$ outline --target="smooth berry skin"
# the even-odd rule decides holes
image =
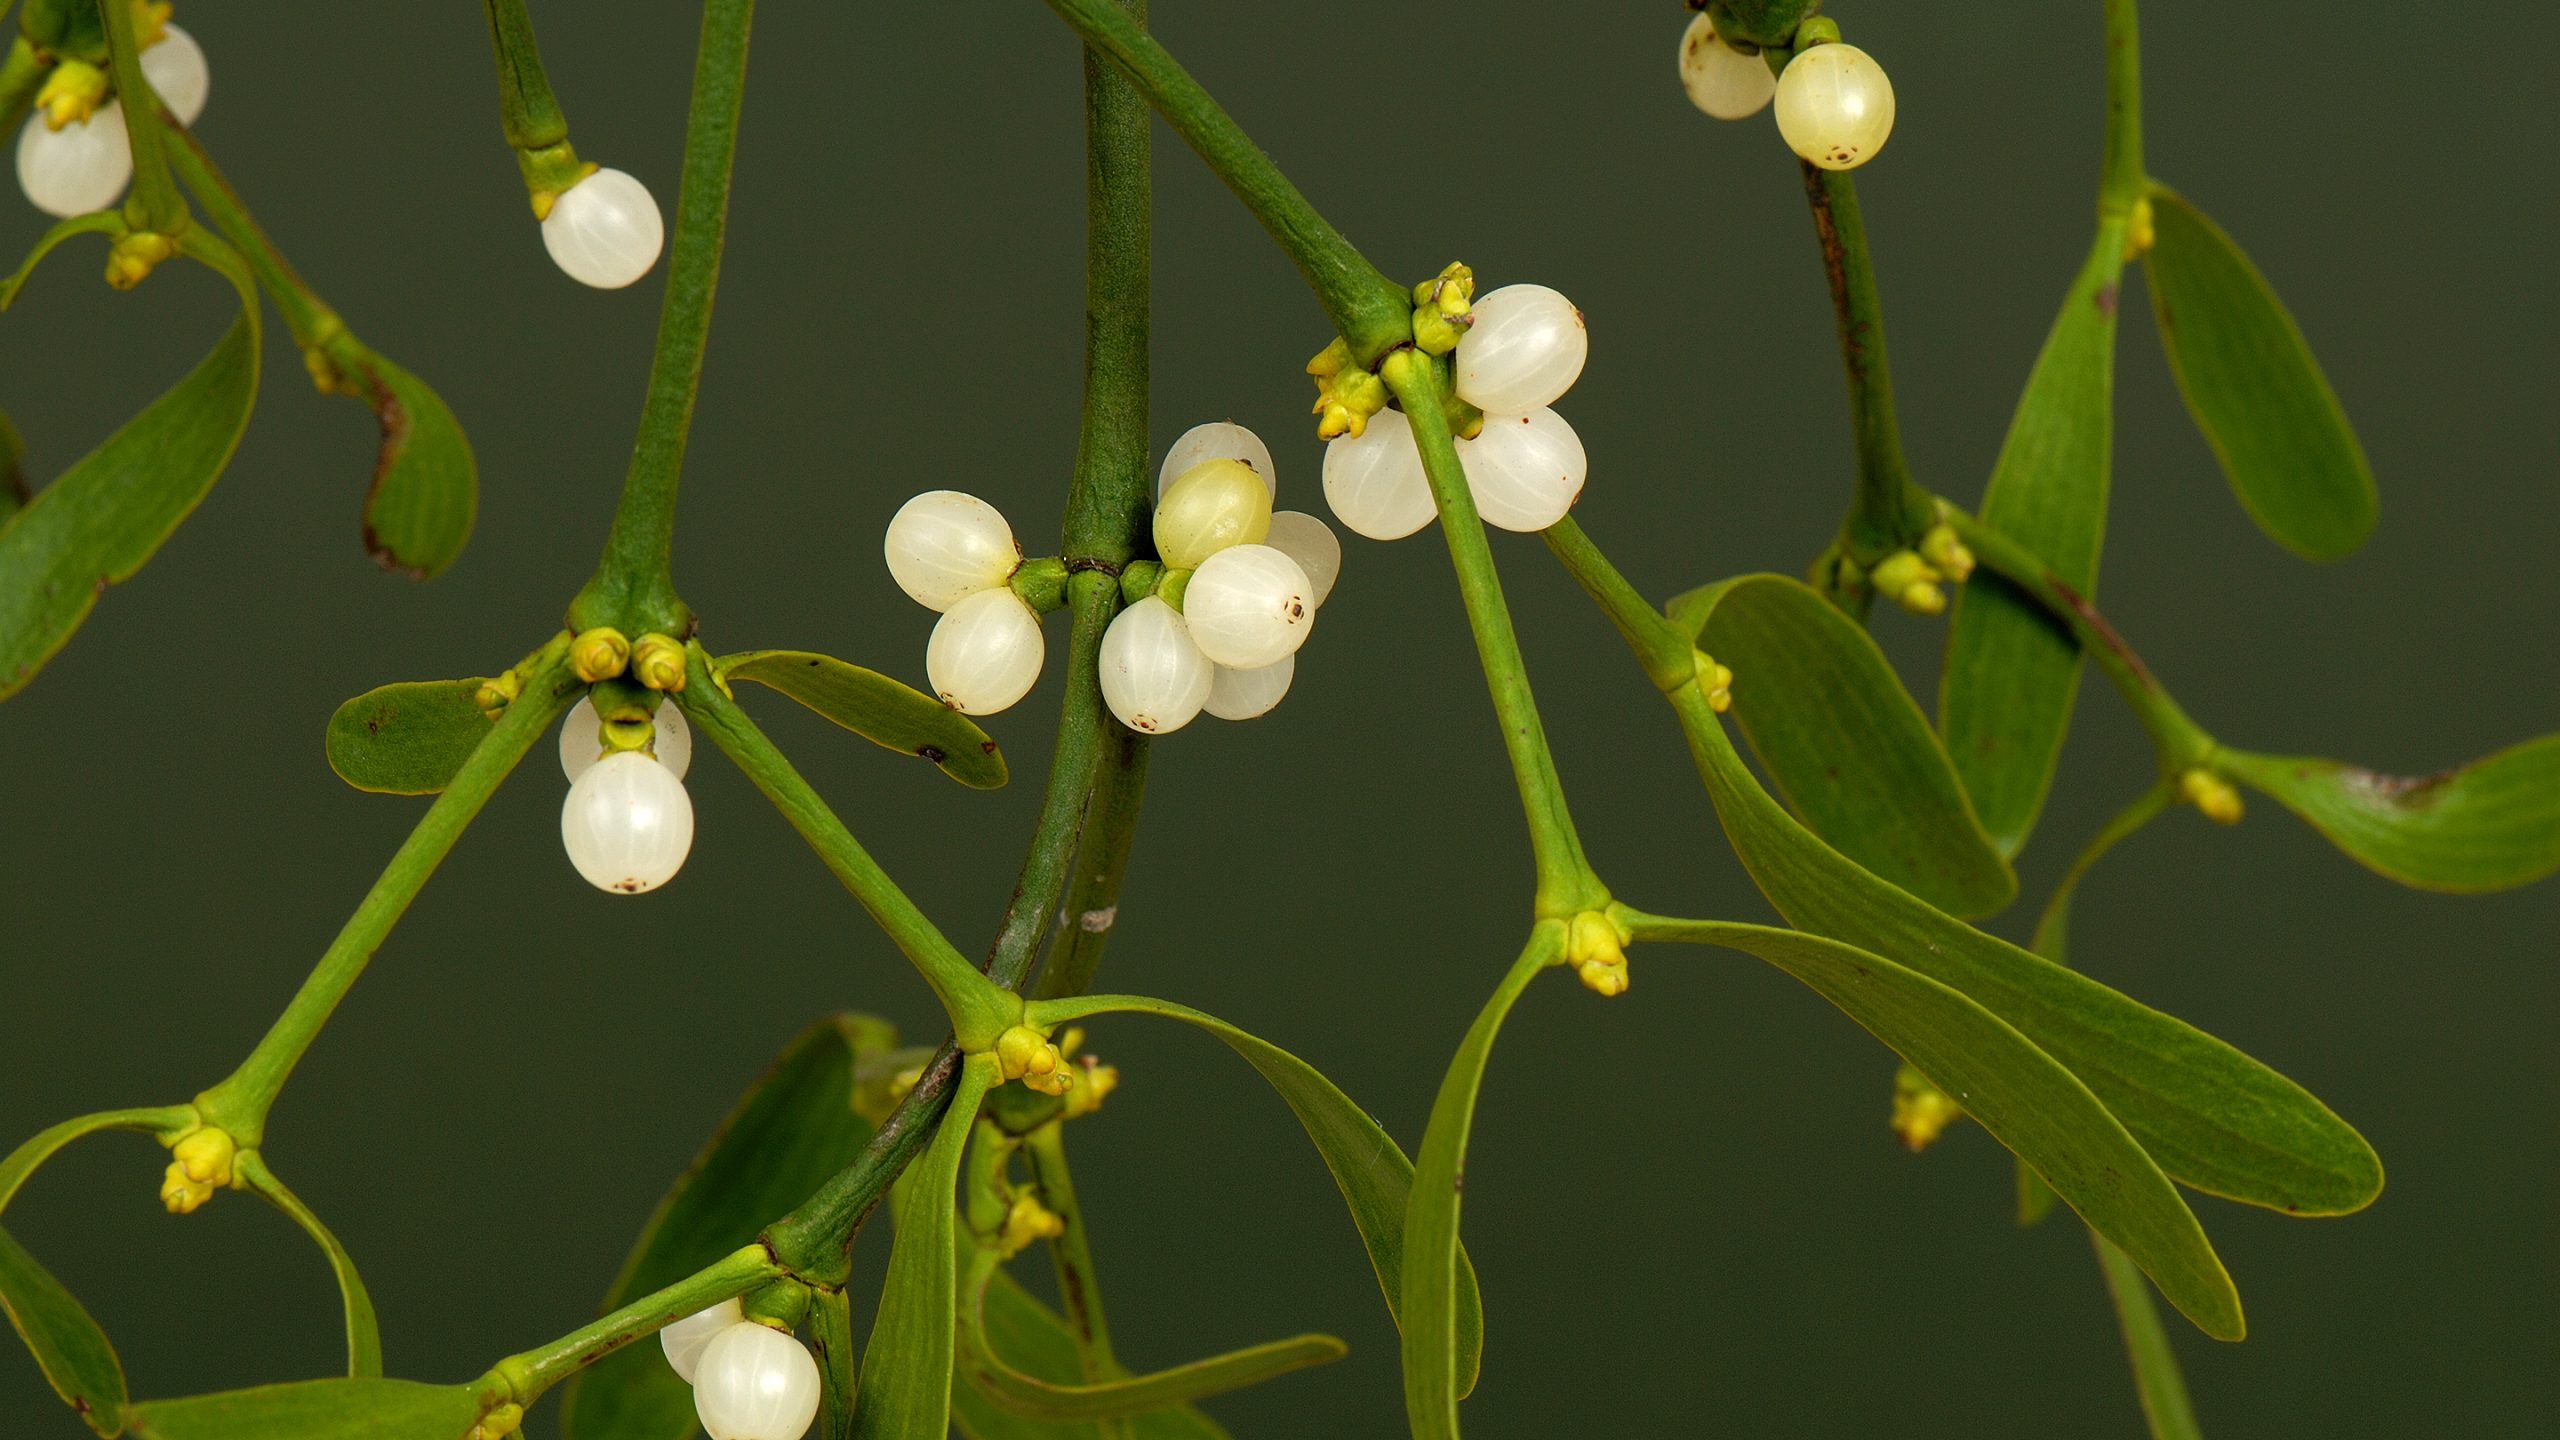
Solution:
[[[1021,563],[1022,552],[1002,514],[984,500],[958,491],[936,490],[913,496],[893,517],[884,535],[883,554],[893,578],[912,599],[932,610],[946,611],[968,596],[1003,585]]]
[[[1276,513],[1263,543],[1283,553],[1299,565],[1311,588],[1310,602],[1320,607],[1331,594],[1341,569],[1343,552],[1340,540],[1319,518],[1303,512],[1286,511]]]
[[[1218,552],[1233,545],[1258,543],[1268,534],[1272,513],[1272,490],[1262,477],[1241,460],[1218,458],[1201,462],[1180,474],[1162,493],[1151,525],[1158,556],[1168,568],[1194,569]]]
[[[144,78],[168,111],[181,125],[192,126],[204,110],[210,90],[210,73],[204,52],[190,34],[173,24],[163,24],[162,39],[145,47],[139,60]]]
[[[561,824],[564,847],[580,875],[598,888],[621,894],[640,894],[664,884],[680,870],[693,842],[694,816],[687,791],[662,763],[637,751],[621,751],[598,760],[571,787],[563,807]]]
[[[1045,660],[1045,640],[1038,615],[1008,587],[1001,586],[969,596],[952,606],[935,626],[926,651],[929,682],[944,705],[965,714],[979,715],[1000,712],[1020,701],[1036,682]]]
[[[565,777],[573,784],[605,755],[600,718],[590,699],[582,697],[565,718],[558,738],[559,757]],[[677,705],[671,700],[663,701],[652,717],[653,735],[649,749],[674,778],[682,780],[689,770],[693,747],[689,725]]]
[[[663,220],[653,196],[639,180],[622,171],[608,168],[593,171],[559,193],[541,224],[544,243],[554,261],[569,277],[593,288],[618,290],[646,276],[660,254],[664,239]]]
[[[1711,18],[1703,12],[1694,17],[1682,39],[1679,56],[1679,72],[1686,93],[1696,107],[1711,118],[1736,121],[1751,116],[1767,106],[1775,93],[1776,79],[1760,56],[1743,54],[1717,38]]]
[[[1472,321],[1454,352],[1454,382],[1458,396],[1488,414],[1520,414],[1555,403],[1580,376],[1588,357],[1588,334],[1582,314],[1563,294],[1542,285],[1522,284],[1502,287],[1475,298]]]
[[[131,178],[132,165],[125,122],[119,102],[108,101],[88,118],[51,131],[41,116],[30,116],[21,132],[16,153],[17,174],[23,193],[37,209],[61,219],[99,211],[113,204]]]
[[[1408,418],[1400,411],[1389,409],[1370,418],[1361,436],[1341,436],[1327,443],[1322,478],[1329,507],[1346,528],[1373,540],[1390,541],[1413,534],[1436,519],[1436,509]]]
[[[1204,710],[1217,718],[1234,721],[1256,718],[1271,711],[1286,695],[1294,678],[1295,654],[1260,669],[1243,670],[1217,666]]]
[[[735,1325],[746,1323],[740,1301],[733,1298],[660,1329],[659,1339],[664,1354],[674,1372],[689,1385],[694,1382],[701,1354],[718,1335]]]
[[[1160,735],[1178,730],[1198,716],[1212,687],[1214,667],[1191,639],[1184,617],[1160,597],[1149,595],[1122,612],[1108,627],[1098,653],[1098,680],[1107,705],[1122,724],[1143,734]]]
[[[1193,643],[1214,664],[1236,669],[1260,669],[1296,652],[1311,632],[1316,612],[1312,586],[1298,563],[1272,546],[1256,544],[1231,547],[1211,556],[1193,575],[1183,592],[1183,615]]]
[[[1894,93],[1883,69],[1864,51],[1843,43],[1829,43],[1806,50],[1789,62],[1776,87],[1775,117],[1783,139],[1798,156],[1821,169],[1848,170],[1864,164],[1883,148],[1892,130],[1895,113]]]
[[[1458,445],[1459,457],[1481,517],[1489,526],[1533,534],[1555,524],[1570,511],[1588,476],[1588,458],[1576,432],[1554,410],[1542,408],[1524,415],[1488,415],[1477,438]]]
[[[751,1321],[725,1329],[708,1343],[697,1361],[694,1382],[697,1415],[711,1440],[800,1440],[814,1421],[820,1400],[821,1378],[815,1361],[805,1345],[788,1333]]]
[[[1198,465],[1213,459],[1233,459],[1250,467],[1262,478],[1267,491],[1276,499],[1276,469],[1266,444],[1251,430],[1228,420],[1197,425],[1182,435],[1169,448],[1160,468],[1157,491],[1159,499],[1174,480]]]

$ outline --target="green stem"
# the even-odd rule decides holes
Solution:
[[[2176,798],[2175,780],[2163,775],[2109,819],[2100,828],[2073,859],[2038,916],[2030,948],[2046,958],[2063,964],[2071,899],[2079,880],[2112,848],[2156,817]]]
[[[1979,562],[2026,592],[2071,631],[2083,650],[2115,686],[2151,736],[2164,774],[2172,775],[2210,762],[2219,745],[2181,709],[2094,605],[2024,547],[1942,499],[1935,508]]]
[[[171,237],[181,232],[187,224],[186,207],[170,175],[161,128],[149,121],[161,108],[140,67],[140,52],[131,5],[115,0],[102,0],[99,9],[103,18],[114,85],[128,118],[127,131],[134,171],[132,187],[124,206],[125,220],[135,228]],[[149,96],[149,104],[135,103]]]
[[[1441,518],[1441,525],[1527,820],[1537,871],[1536,917],[1562,917],[1607,903],[1607,892],[1592,871],[1573,826],[1530,686],[1487,540],[1452,441],[1450,429],[1430,371],[1419,352],[1407,350],[1390,357],[1382,376],[1407,414]]]
[[[298,347],[307,350],[330,343],[346,332],[339,316],[313,292],[247,210],[243,201],[190,131],[163,120],[171,167],[212,227],[241,253],[287,324]]]
[[[508,772],[543,734],[577,688],[565,662],[569,638],[564,633],[541,649],[523,679],[523,693],[509,705],[408,836],[267,1034],[232,1074],[196,1098],[204,1122],[227,1131],[243,1150],[259,1147],[268,1110],[294,1068],[389,932]]]
[[[1642,597],[1600,551],[1570,515],[1541,534],[1549,549],[1601,609],[1633,650],[1657,688],[1669,692],[1696,679],[1696,649],[1667,616]]]
[[[1088,1384],[1113,1378],[1121,1372],[1114,1357],[1084,1215],[1077,1200],[1063,1145],[1063,1125],[1054,1123],[1039,1127],[1025,1137],[1023,1149],[1043,1204],[1061,1219],[1065,1229],[1049,1243],[1062,1308],[1076,1336],[1081,1375]]]
[[[1317,211],[1188,72],[1173,59],[1116,0],[1046,0],[1087,43],[1124,69],[1136,88],[1241,200],[1298,268],[1360,364],[1373,368],[1387,352],[1411,339],[1411,295],[1377,269]]]
[[[485,0],[498,75],[504,134],[510,146],[523,152],[562,144],[567,138],[567,123],[548,81],[529,16],[521,0]]]
[[[961,1068],[957,1047],[946,1044],[927,1065],[911,1090],[876,1131],[856,1159],[830,1179],[811,1198],[766,1229],[763,1239],[777,1259],[796,1275],[816,1283],[843,1285],[850,1274],[850,1244],[866,1219],[908,1165],[928,1146],[948,1107]]]
[[[2139,39],[2135,0],[2105,0],[2108,60],[2106,90],[2108,115],[2100,195],[2102,213],[2125,214],[2144,196],[2148,183],[2143,157]]]
[[[742,103],[753,0],[706,0],[688,119],[686,146],[655,350],[637,438],[599,569],[571,605],[571,625],[578,630],[613,624],[632,637],[651,632],[689,636],[694,619],[673,586],[670,563],[677,489],[708,335],[725,231],[726,209]]]
[[[1135,837],[1148,760],[1148,741],[1117,725],[1107,739],[1074,872],[1061,899],[1056,936],[1033,993],[1042,1000],[1080,994],[1090,989],[1117,916],[1119,896]]]
[[[1869,566],[1889,552],[1915,544],[1931,523],[1928,493],[1912,480],[1896,416],[1882,308],[1854,182],[1847,173],[1801,163],[1805,185],[1834,308],[1858,461],[1855,499],[1842,529],[1851,557]]]
[[[547,1344],[505,1358],[492,1367],[485,1378],[517,1405],[527,1405],[580,1369],[674,1321],[746,1293],[788,1273],[760,1243],[741,1248],[705,1269],[616,1309],[591,1324]]]
[[[2139,1397],[2153,1440],[2201,1440],[2201,1432],[2171,1344],[2150,1294],[2150,1283],[2129,1256],[2093,1230],[2089,1233],[2120,1322]]]
[[[54,60],[40,53],[24,34],[14,37],[5,60],[0,60],[0,134],[14,134],[31,109],[34,97],[53,68]]]
[[[688,720],[731,758],[801,836],[931,986],[966,1049],[983,1050],[1020,1014],[1020,1002],[989,983],[874,861],[840,819],[713,677],[709,656],[696,644],[689,646],[689,679],[677,698]]]

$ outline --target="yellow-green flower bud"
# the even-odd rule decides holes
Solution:
[[[77,59],[65,58],[57,63],[37,92],[33,105],[42,114],[47,128],[58,131],[70,123],[87,121],[106,97],[109,81],[107,74],[96,66]]]
[[[1924,534],[1919,549],[1922,558],[1951,583],[1963,584],[1977,565],[1975,557],[1959,538],[1951,525],[1938,524]]]
[[[2148,195],[2137,199],[2128,216],[2124,242],[2123,259],[2129,263],[2142,257],[2155,244],[2156,232],[2153,205]]]
[[[171,1146],[173,1158],[165,1171],[159,1197],[172,1214],[189,1214],[210,1199],[214,1192],[233,1183],[237,1150],[232,1137],[222,1129],[198,1125],[180,1134]]]
[[[999,1254],[1008,1259],[1038,1240],[1053,1239],[1063,1235],[1066,1227],[1063,1218],[1046,1208],[1032,1191],[1024,1190],[1014,1195],[996,1239]]]
[[[598,627],[580,633],[573,641],[570,654],[573,671],[579,679],[591,684],[622,674],[629,664],[632,648],[627,638],[613,627]]]
[[[994,1048],[1001,1080],[1022,1080],[1033,1089],[1053,1095],[1065,1093],[1071,1081],[1057,1048],[1044,1036],[1030,1027],[1016,1024],[999,1034]]]
[[[1949,1125],[1963,1118],[1964,1113],[1957,1102],[1907,1062],[1896,1072],[1890,1122],[1892,1130],[1904,1147],[1915,1153],[1928,1148]]]
[[[1935,616],[1945,610],[1946,598],[1937,583],[1944,577],[1916,551],[1906,549],[1894,552],[1876,565],[1866,578],[1876,591],[1912,613]]]
[[[1120,1073],[1115,1066],[1101,1063],[1089,1054],[1076,1061],[1077,1078],[1073,1087],[1066,1095],[1063,1115],[1071,1119],[1095,1112],[1120,1082]]]
[[[1346,343],[1337,338],[1307,364],[1306,372],[1314,379],[1318,393],[1311,411],[1319,416],[1318,438],[1328,439],[1347,434],[1356,437],[1363,433],[1368,419],[1386,406],[1387,389],[1377,376],[1353,364]]]
[[[498,717],[522,692],[522,681],[511,668],[497,676],[484,681],[475,692],[475,702],[484,715],[494,722]]]
[[[1607,914],[1595,910],[1576,913],[1569,922],[1565,958],[1584,985],[1605,997],[1624,993],[1629,983],[1629,972],[1623,947],[1627,937]]]
[[[511,1402],[498,1405],[482,1416],[464,1440],[505,1440],[520,1433],[524,1412],[521,1405]]]
[[[1735,675],[1730,668],[1715,661],[1703,651],[1693,649],[1693,661],[1697,680],[1712,711],[1722,714],[1730,709],[1732,702],[1731,688]]]
[[[1446,317],[1453,319],[1468,314],[1475,291],[1474,277],[1471,268],[1461,262],[1453,261],[1435,276],[1416,285],[1412,293],[1416,306],[1432,306]]]
[[[176,244],[167,236],[148,231],[132,231],[118,237],[111,246],[105,272],[106,281],[111,287],[121,290],[131,290],[149,276],[160,263],[176,253]]]
[[[663,634],[652,633],[643,635],[630,649],[630,672],[644,685],[651,689],[669,693],[680,693],[685,687],[687,675],[686,654],[682,642]]]
[[[2222,777],[2205,768],[2190,768],[2179,777],[2180,796],[2209,819],[2225,825],[2237,824],[2243,817],[2244,809],[2241,797],[2235,787]]]

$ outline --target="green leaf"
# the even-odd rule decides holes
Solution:
[[[895,1237],[881,1299],[862,1360],[854,1417],[857,1440],[915,1440],[948,1434],[957,1328],[955,1187],[969,1132],[995,1071],[991,1054],[965,1059],[959,1085],[926,1152],[900,1180],[893,1194]]]
[[[2306,559],[2331,560],[2353,553],[2370,534],[2378,512],[2376,488],[2365,454],[2298,326],[2251,261],[2213,221],[2176,193],[2155,184],[2149,194],[2157,239],[2145,258],[2155,316],[2171,368],[2191,416],[2216,454],[2238,500],[2268,536]]]
[[[137,1108],[93,1113],[61,1121],[25,1141],[0,1160],[0,1210],[4,1210],[28,1178],[54,1154],[74,1140],[108,1130],[129,1130],[170,1136],[198,1119],[191,1106]]]
[[[1067,1321],[998,1267],[981,1295],[981,1315],[986,1343],[1022,1374],[1061,1384],[1076,1383],[1081,1377],[1077,1343]],[[969,1383],[965,1372],[953,1393],[953,1421],[970,1440],[1102,1440],[1100,1429],[1092,1423],[1038,1419],[1003,1409]],[[1179,1405],[1132,1417],[1115,1427],[1125,1440],[1231,1440],[1226,1431],[1194,1406]]]
[[[174,1400],[145,1402],[135,1408],[136,1433],[144,1440],[457,1440],[476,1425],[485,1408],[483,1392],[471,1385],[438,1386],[403,1380],[342,1378],[296,1382]]]
[[[1694,686],[1674,697],[1696,761],[1730,840],[1758,886],[1790,923],[1885,956],[1955,989],[2017,1029],[2088,1085],[2168,1174],[2193,1187],[2244,1202],[2302,1214],[2344,1214],[2371,1202],[2383,1184],[2379,1160],[2360,1136],[2300,1086],[2220,1040],[2089,979],[1974,929],[1867,874],[1793,821],[1754,781]]]
[[[1809,587],[1780,575],[1751,575],[1723,581],[1679,597],[1667,607],[1674,622],[1735,675],[1732,713],[1788,806],[1805,824],[1866,869],[1952,914],[1977,915],[2001,909],[2017,894],[2016,878],[1977,820],[1947,753],[1868,632]]]
[[[1165,1000],[1135,995],[1090,995],[1035,1002],[1028,1007],[1035,1022],[1044,1026],[1112,1012],[1145,1013],[1178,1020],[1211,1033],[1258,1071],[1296,1115],[1342,1192],[1391,1311],[1402,1324],[1407,1246],[1405,1214],[1415,1166],[1374,1120],[1316,1069],[1294,1055],[1214,1016]],[[1472,1388],[1480,1367],[1483,1320],[1475,1276],[1462,1257],[1456,1276],[1455,1330],[1461,1393]]]
[[[1402,1230],[1407,1259],[1400,1295],[1401,1359],[1408,1420],[1413,1440],[1456,1440],[1458,1403],[1472,1386],[1481,1340],[1481,1318],[1458,1236],[1465,1153],[1483,1077],[1498,1030],[1528,983],[1561,952],[1553,925],[1542,925],[1478,1014],[1446,1070],[1428,1122]]]
[[[270,1171],[257,1151],[244,1151],[236,1158],[237,1173],[244,1184],[293,1220],[318,1245],[330,1265],[341,1294],[351,1378],[379,1378],[384,1371],[377,1314],[353,1260],[335,1236],[303,1202]]]
[[[2163,1293],[2201,1328],[2220,1339],[2238,1340],[2245,1331],[2239,1297],[2198,1222],[2165,1174],[2082,1080],[2014,1028],[1962,993],[1879,955],[1803,932],[1732,923],[1679,921],[1635,925],[1638,938],[1684,939],[1743,950],[1778,967],[1821,994],[1956,1099],[1974,1120],[2034,1169],[2092,1228],[2114,1241],[2160,1282]]]
[[[39,263],[57,247],[79,234],[100,233],[120,238],[128,228],[119,211],[111,209],[60,220],[49,228],[38,240],[16,270],[0,283],[0,310],[11,305]]]
[[[120,1363],[106,1336],[85,1308],[4,1229],[0,1229],[0,1305],[56,1393],[100,1436],[115,1436],[124,1429],[127,1391]]]
[[[331,355],[350,389],[373,408],[382,433],[375,473],[363,510],[366,550],[383,566],[423,580],[444,570],[460,554],[472,529],[476,511],[476,466],[469,443],[449,407],[429,385],[388,359],[351,341],[346,356]]]
[[[351,786],[371,792],[414,795],[440,793],[494,725],[476,700],[484,678],[401,683],[380,686],[342,703],[328,721],[324,742],[330,767]]]
[[[2169,1338],[2150,1299],[2148,1281],[2128,1255],[2094,1231],[2091,1236],[2111,1298],[2118,1315],[2140,1401],[2153,1440],[2201,1440],[2201,1433]]]
[[[2227,750],[2217,757],[2216,766],[2288,807],[2356,861],[2391,879],[2420,888],[2466,893],[2495,891],[2525,884],[2560,870],[2560,733],[2527,741],[2460,767],[2423,777],[2392,776],[2322,758],[2266,756]]]
[[[714,660],[714,675],[722,681],[750,680],[781,692],[837,724],[891,750],[926,758],[956,781],[975,789],[997,789],[1007,781],[1007,767],[998,745],[969,718],[899,681],[828,656],[801,651],[769,650],[736,653]]]
[[[852,1110],[858,1057],[896,1045],[894,1028],[873,1017],[844,1013],[804,1029],[732,1109],[687,1171],[677,1178],[651,1217],[601,1306],[607,1312],[684,1278],[752,1242],[764,1226],[796,1205],[858,1155],[872,1128]],[[666,1365],[655,1345],[633,1345],[614,1352],[567,1382],[559,1430],[565,1440],[683,1440],[694,1433],[697,1421],[690,1388]]]
[[[186,232],[181,250],[231,279],[243,307],[213,351],[182,380],[42,490],[0,530],[0,698],[18,691],[61,648],[107,586],[134,574],[203,497],[225,466],[249,417],[257,391],[260,326],[255,288],[238,258],[200,227]]]
[[[1981,502],[1979,520],[2042,557],[2056,578],[2085,597],[2094,597],[2108,503],[2111,455],[2111,388],[2125,232],[2122,220],[2102,222],[2088,258],[2070,288],[2029,377]],[[2003,855],[2016,855],[2034,826],[2052,778],[2076,699],[2081,657],[2072,635],[2031,597],[1988,570],[1977,570],[1954,598],[1940,679],[1939,720],[1948,752],[1985,827]]]

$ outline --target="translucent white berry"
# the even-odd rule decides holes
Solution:
[[[1337,437],[1327,444],[1322,477],[1328,503],[1337,518],[1353,532],[1375,540],[1395,540],[1416,532],[1436,518],[1436,510],[1408,419],[1401,411],[1390,409],[1371,416],[1362,435]]]
[[[581,875],[600,889],[635,895],[663,884],[681,869],[693,839],[694,819],[689,797],[680,781],[660,762],[636,751],[620,751],[595,762],[572,785],[562,811],[562,836],[568,856]]]
[[[574,784],[606,751],[599,717],[590,699],[583,698],[569,711],[559,734],[560,761],[566,778]],[[652,718],[652,737],[649,749],[674,778],[681,780],[688,773],[694,742],[681,709],[671,701],[662,702]]]
[[[1736,120],[1751,116],[1770,103],[1777,81],[1760,55],[1745,55],[1717,38],[1710,16],[1702,12],[1691,21],[1681,42],[1679,67],[1682,83],[1695,107],[1715,119]]]
[[[796,1337],[760,1323],[748,1322],[726,1328],[709,1342],[697,1361],[694,1381],[697,1415],[711,1440],[800,1440],[814,1420],[820,1399],[821,1379],[814,1357]]]
[[[1002,515],[986,502],[961,492],[944,490],[921,493],[908,501],[891,520],[884,537],[884,554],[893,578],[911,598],[933,610],[944,611],[967,596],[1004,584],[1021,562],[1021,551]]]
[[[1310,601],[1320,607],[1332,591],[1342,564],[1342,546],[1337,536],[1319,518],[1301,511],[1276,512],[1264,542],[1298,563],[1311,588]]]
[[[663,219],[651,193],[639,180],[620,170],[604,168],[587,175],[559,193],[541,224],[545,245],[557,265],[575,281],[603,290],[625,287],[640,279],[653,265],[663,247]]]
[[[1220,550],[1236,544],[1259,543],[1268,532],[1272,511],[1272,490],[1250,466],[1236,459],[1220,458],[1202,462],[1179,474],[1161,495],[1152,525],[1158,556],[1170,568],[1194,568]]]
[[[1585,366],[1589,340],[1582,315],[1565,296],[1545,286],[1522,284],[1503,287],[1477,297],[1473,305],[1473,322],[1460,339],[1454,358],[1454,385],[1459,396],[1489,414],[1521,414],[1552,403],[1570,388]]]
[[[1159,498],[1172,482],[1197,465],[1212,459],[1234,459],[1253,469],[1276,499],[1276,470],[1266,445],[1248,428],[1222,420],[1196,426],[1179,437],[1168,450],[1159,472],[1158,491]]]
[[[1232,721],[1256,718],[1272,710],[1285,696],[1294,678],[1295,656],[1291,655],[1260,669],[1243,670],[1217,666],[1204,710],[1215,717]]]
[[[1231,547],[1210,557],[1193,575],[1183,593],[1183,615],[1194,645],[1215,664],[1238,669],[1258,669],[1297,651],[1311,631],[1316,612],[1312,586],[1299,564],[1272,546],[1257,544]]]
[[[183,125],[192,125],[204,109],[209,94],[210,80],[209,69],[202,49],[187,32],[173,24],[163,24],[161,39],[145,47],[139,61],[143,76],[166,108]]]
[[[1587,479],[1588,459],[1576,432],[1553,409],[1541,408],[1522,415],[1487,415],[1480,436],[1457,447],[1480,516],[1487,524],[1513,531],[1536,532],[1553,525],[1569,511]]]
[[[660,1329],[659,1340],[670,1367],[687,1384],[693,1383],[702,1353],[715,1338],[729,1328],[745,1322],[740,1300],[733,1298]]]
[[[1159,597],[1148,596],[1116,616],[1105,635],[1098,653],[1099,683],[1107,705],[1124,725],[1146,734],[1169,733],[1190,722],[1204,706],[1213,681],[1213,666],[1190,637],[1184,617]]]
[[[1824,169],[1847,170],[1867,162],[1885,145],[1896,115],[1893,91],[1884,71],[1866,52],[1845,43],[1827,43],[1802,52],[1789,62],[1776,87],[1775,119],[1785,142],[1803,159]]]
[[[935,625],[928,645],[926,662],[929,681],[944,704],[965,714],[992,714],[1012,706],[1027,694],[1040,673],[1045,655],[1045,641],[1038,615],[1009,588],[1000,586],[968,596],[952,606]]]
[[[132,165],[126,128],[119,103],[111,101],[98,108],[87,120],[71,122],[58,131],[47,128],[42,115],[31,116],[21,133],[15,157],[21,190],[36,208],[57,217],[67,218],[104,209],[113,203],[131,177]]]

